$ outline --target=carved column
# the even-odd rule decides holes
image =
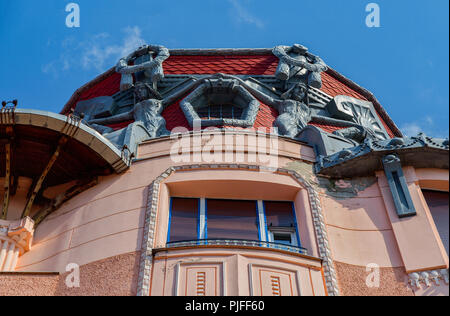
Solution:
[[[8,221],[0,220],[0,272],[10,272],[15,270],[19,257],[30,250],[34,231],[34,222],[28,217],[18,221]]]

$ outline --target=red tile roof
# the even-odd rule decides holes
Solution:
[[[315,122],[311,122],[307,125],[315,126],[325,131],[325,132],[332,133],[337,130],[343,129],[347,127],[338,126],[330,124],[324,124]]]
[[[265,55],[172,55],[163,64],[165,75],[182,74],[208,74],[223,73],[239,75],[274,75],[278,64],[278,60],[273,54]],[[110,96],[119,91],[120,79],[120,74],[116,73],[113,68],[76,91],[64,108],[62,113],[66,113],[69,109],[74,107],[78,101],[85,100],[100,96]],[[323,85],[321,90],[332,97],[339,95],[346,95],[363,100],[369,100],[364,95],[352,88],[340,79],[334,70],[330,69],[329,71],[322,73],[322,77]],[[182,126],[188,128],[189,126],[179,106],[179,100],[164,110],[163,116],[166,120],[169,131],[176,126]],[[255,127],[264,127],[271,128],[278,114],[277,111],[266,105],[261,104],[261,108],[255,123]],[[383,117],[377,109],[377,113],[390,136],[395,137],[394,133]],[[340,128],[335,126],[320,124],[311,124],[321,128],[326,131],[333,131]],[[114,125],[113,128],[120,128],[127,125],[124,123]],[[390,118],[383,113],[389,122]]]
[[[184,56],[177,55],[173,56],[170,56],[163,64],[165,74],[211,74],[222,73],[240,75],[273,75],[275,72],[278,65],[278,59],[273,55],[220,55]]]
[[[364,96],[349,87],[332,76],[326,72],[321,73],[322,81],[322,86],[321,90],[326,93],[332,97],[334,97],[338,95],[345,95],[353,97],[362,100],[367,100]]]
[[[120,86],[121,76],[119,73],[114,72],[114,73],[102,80],[83,92],[81,94],[77,102],[79,101],[86,100],[101,96],[111,96],[116,93],[120,90]]]

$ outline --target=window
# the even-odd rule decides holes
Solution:
[[[255,121],[260,105],[259,101],[237,81],[232,79],[216,78],[218,79],[209,79],[200,85],[180,102],[180,106],[190,126],[193,127],[195,122],[200,122],[202,126],[225,126],[252,127]]]
[[[256,201],[215,200],[211,199],[206,200],[207,214],[207,228],[206,230],[208,239],[225,239],[229,238],[251,240],[259,240],[257,220],[257,205]]]
[[[169,221],[168,241],[177,241],[190,240],[197,239],[198,232],[197,231],[197,222],[198,212],[199,208],[198,199],[179,198],[175,198],[171,200],[171,209]]]
[[[182,198],[172,197],[171,204],[168,237],[168,242],[203,240],[235,240],[258,241],[300,247],[300,243],[295,216],[293,202],[250,201],[242,200],[208,199]]]
[[[292,202],[264,202],[264,206],[266,218],[268,229],[268,237],[271,242],[287,244],[297,246],[299,240],[296,227],[297,227],[294,210]]]
[[[211,104],[208,106],[197,109],[197,113],[201,119],[235,119],[237,120],[242,118],[243,109],[239,107],[232,104]]]
[[[424,196],[431,213],[437,229],[448,255],[449,251],[449,192],[443,192],[426,190],[422,190]]]

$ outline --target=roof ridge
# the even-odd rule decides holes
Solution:
[[[193,48],[189,49],[169,49],[170,55],[265,55],[272,54],[273,48]]]

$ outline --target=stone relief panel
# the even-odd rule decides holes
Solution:
[[[376,113],[371,102],[361,100],[346,96],[341,95],[336,97],[327,105],[327,109],[331,115],[335,118],[355,123],[365,128],[366,130],[372,138],[381,140],[390,139],[382,123]]]
[[[223,263],[213,263],[197,264],[185,262],[179,262],[176,267],[176,282],[175,295],[180,296],[224,296],[223,282],[224,278],[223,273]]]
[[[250,284],[251,288],[251,296],[299,296],[300,294],[298,275],[297,271],[291,271],[268,266],[262,266],[251,264],[249,266],[249,271],[251,282]]]

